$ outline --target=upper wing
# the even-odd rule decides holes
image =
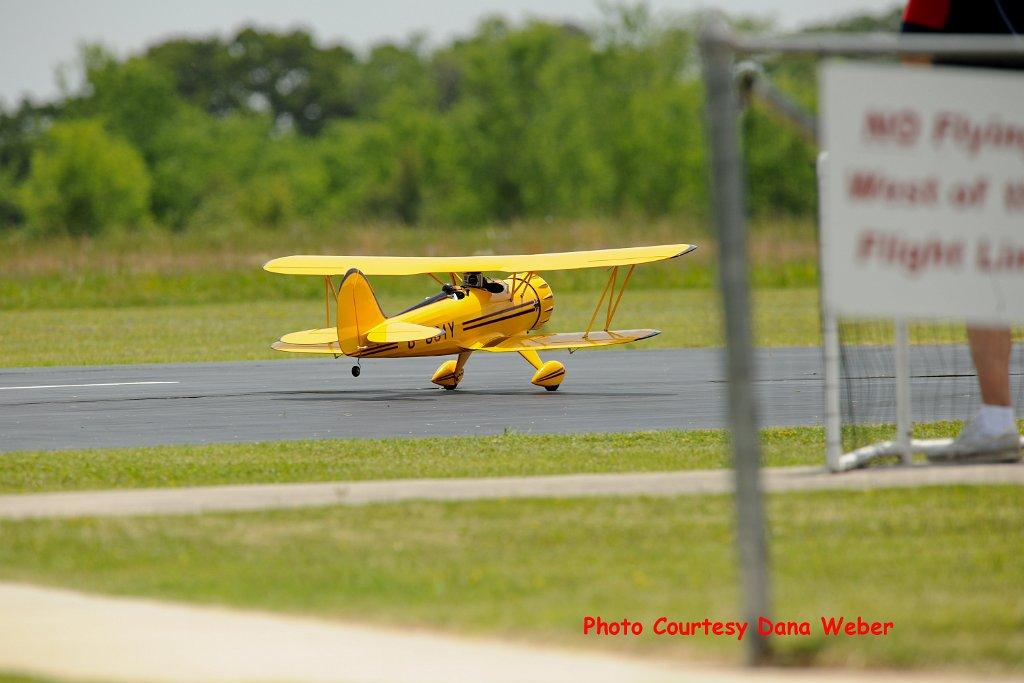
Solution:
[[[695,249],[696,245],[682,244],[526,255],[510,255],[443,257],[334,256],[322,255],[298,255],[273,259],[263,266],[268,272],[298,275],[341,275],[354,267],[367,275],[406,275],[455,272],[533,272],[642,264],[678,257]]]
[[[621,344],[645,339],[659,334],[660,330],[648,329],[636,329],[634,330],[602,331],[593,331],[588,334],[582,332],[537,334],[530,335],[522,334],[509,337],[497,343],[484,343],[469,346],[470,349],[493,352],[510,352],[530,350],[544,350],[573,349]]]

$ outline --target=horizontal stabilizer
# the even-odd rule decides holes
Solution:
[[[470,346],[469,349],[493,352],[513,352],[531,350],[536,351],[566,349],[578,349],[623,344],[648,338],[659,334],[660,330],[648,329],[635,329],[633,330],[603,331],[593,331],[588,334],[581,332],[538,334],[528,335],[524,334],[511,336],[503,340]]]
[[[287,334],[282,337],[280,341],[274,343],[271,347],[276,350],[294,353],[326,354],[337,355],[343,354],[337,339],[337,328],[321,328],[300,331]]]
[[[427,339],[439,335],[443,332],[440,328],[404,322],[392,322],[386,321],[374,327],[367,334],[368,341],[375,343],[385,343],[418,341]]]
[[[307,345],[314,344],[325,344],[338,341],[337,328],[320,328],[290,333],[283,336],[280,341],[284,343],[291,344]]]
[[[298,344],[286,342],[282,340],[272,344],[271,348],[275,350],[293,353],[342,355],[343,353],[337,341],[326,343]]]

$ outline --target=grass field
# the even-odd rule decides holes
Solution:
[[[644,224],[600,221],[519,224],[460,231],[417,229],[391,225],[341,228],[337,230],[192,234],[151,233],[107,236],[99,240],[59,239],[39,243],[16,234],[0,235],[0,367],[120,363],[282,359],[267,347],[283,333],[323,325],[322,282],[316,277],[286,277],[265,273],[260,266],[270,257],[294,252],[405,254],[531,252],[678,241],[695,241],[702,247],[681,259],[638,268],[616,319],[617,327],[656,327],[665,333],[642,344],[644,348],[721,346],[720,304],[715,290],[715,247],[702,225],[693,222]],[[814,228],[806,222],[780,222],[755,226],[751,236],[751,280],[754,286],[756,343],[765,346],[813,346],[820,341]],[[607,276],[601,269],[545,273],[556,293],[556,311],[549,328],[566,331],[584,329]],[[436,290],[436,283],[425,277],[373,277],[373,286],[386,311],[400,310]],[[963,326],[941,325],[913,326],[910,339],[918,343],[964,343]],[[893,332],[882,324],[850,325],[848,332],[862,343],[889,342]]]
[[[280,359],[288,355],[270,350],[269,345],[284,333],[324,325],[323,300],[300,300],[167,306],[0,311],[0,367],[66,365]],[[664,334],[627,348],[702,347],[722,344],[717,294],[707,289],[649,290],[629,290],[614,321],[618,329],[657,326]],[[817,292],[809,289],[761,290],[756,293],[758,343],[768,346],[805,346],[819,343]],[[600,291],[556,293],[556,309],[549,328],[567,331],[585,329],[599,295]],[[393,295],[381,298],[386,311],[411,304],[416,298],[398,299]]]
[[[708,346],[721,344],[718,301],[715,292],[714,247],[701,223],[686,221],[654,223],[590,220],[483,227],[475,230],[436,230],[387,225],[243,232],[110,234],[98,240],[72,239],[32,240],[15,233],[0,236],[0,367],[119,363],[270,359],[283,357],[267,347],[283,333],[324,325],[321,278],[287,277],[265,273],[260,266],[271,257],[292,253],[458,254],[523,253],[686,241],[703,247],[678,260],[638,268],[615,323],[623,327],[657,327],[665,332],[644,347]],[[818,338],[815,247],[812,227],[807,222],[780,222],[762,227],[752,241],[752,278],[764,290],[757,299],[760,341],[766,345],[812,345]],[[545,273],[557,294],[552,330],[584,330],[607,276],[603,270]],[[426,277],[372,279],[385,311],[398,311],[436,291],[438,285]]]
[[[681,619],[733,619],[737,616],[730,498],[718,496],[665,499],[636,498],[418,503],[242,514],[0,523],[0,577],[126,595],[144,595],[493,634],[548,643],[645,650],[680,656],[737,659],[740,645],[728,639],[584,639],[580,634],[583,615],[650,620],[660,615]],[[778,639],[784,660],[802,664],[897,667],[961,665],[987,669],[1024,667],[1024,596],[1018,585],[1024,570],[1024,490],[1018,487],[946,487],[911,490],[793,494],[769,496],[777,619],[812,621],[817,634],[821,615],[894,621],[896,625],[889,637]]]
[[[342,226],[318,230],[297,227],[277,232],[254,230],[175,234],[162,232],[105,236],[100,239],[69,239],[32,240],[16,233],[0,234],[0,310],[26,310],[200,304],[320,298],[323,290],[319,278],[289,277],[265,273],[260,266],[272,257],[298,253],[414,255],[468,255],[506,253],[530,253],[680,242],[697,243],[700,249],[678,260],[638,268],[632,282],[636,289],[707,289],[715,285],[715,248],[705,226],[692,220],[645,222],[591,220],[526,223],[461,230],[418,228],[390,225]],[[757,285],[768,288],[811,287],[817,285],[816,248],[813,226],[808,222],[778,221],[757,228],[751,240],[752,278]],[[383,294],[414,300],[437,286],[425,276],[408,278],[374,278],[374,286]],[[593,271],[569,271],[548,274],[557,292],[601,290],[606,274]]]
[[[5,453],[0,460],[0,492],[16,492],[253,483],[413,478],[511,476],[593,472],[659,471],[720,468],[730,466],[728,434],[723,429],[572,435],[532,435],[506,434],[500,436],[297,441],[238,444]],[[801,427],[762,429],[763,462],[766,466],[819,465],[823,463],[824,437],[822,428]],[[956,435],[960,424],[948,422],[917,426],[916,435],[924,439]],[[878,438],[892,430],[877,426]]]

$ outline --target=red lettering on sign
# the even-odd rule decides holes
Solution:
[[[921,128],[920,117],[916,111],[908,109],[897,111],[866,110],[862,133],[862,137],[869,142],[890,142],[903,146],[913,145],[917,141]]]
[[[976,263],[979,270],[988,274],[1007,271],[1024,271],[1024,245],[1014,244],[1004,242],[998,245],[992,245],[988,239],[982,238],[978,243]]]
[[[894,266],[900,268],[910,275],[916,275],[927,268],[959,269],[963,264],[965,245],[961,240],[944,241],[939,238],[928,238],[921,240],[909,240],[897,234],[867,229],[862,232],[857,242],[856,258],[862,262],[873,261],[885,266]]]
[[[895,179],[874,171],[855,171],[849,176],[848,191],[851,200],[870,201],[874,200],[888,203],[912,205],[935,205],[939,198],[939,180],[934,177],[906,180]]]
[[[1024,181],[1019,181],[1015,182],[1007,182],[1004,187],[1004,203],[1005,209],[1009,212],[1024,211]]]
[[[934,145],[938,146],[946,144],[961,148],[971,156],[977,155],[983,148],[991,148],[998,151],[1016,151],[1024,154],[1024,124],[1005,122],[995,117],[983,122],[974,120],[963,114],[956,112],[943,111],[936,115],[933,125],[931,138]]]
[[[949,191],[949,201],[956,208],[960,209],[975,208],[980,207],[984,204],[989,183],[988,179],[984,177],[979,177],[975,181],[969,182],[959,182],[951,185]]]

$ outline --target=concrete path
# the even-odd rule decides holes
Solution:
[[[683,663],[624,657],[595,651],[569,651],[419,631],[406,631],[351,623],[132,598],[119,598],[0,582],[0,670],[66,679],[142,683],[300,682],[379,683],[565,683],[571,681],[630,683],[688,682],[725,683],[800,681],[960,681],[973,680],[998,681],[998,677],[954,677],[931,673],[859,672],[849,673],[815,670],[771,670],[753,674],[742,670],[691,666]]]
[[[714,470],[636,473],[583,474],[521,477],[426,479],[270,484],[19,494],[0,496],[0,519],[15,519],[99,516],[189,514],[213,511],[233,511],[400,502],[414,500],[442,501],[505,498],[616,496],[667,496],[728,493],[732,488],[732,470]],[[765,468],[764,489],[769,492],[906,487],[957,484],[999,484],[1024,485],[1024,465],[991,465],[880,467],[833,475],[818,467]]]

